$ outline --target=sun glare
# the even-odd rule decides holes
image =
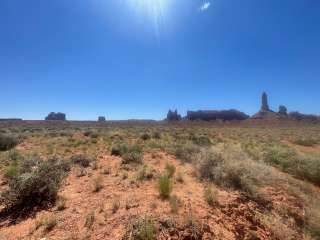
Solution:
[[[139,16],[143,16],[147,18],[154,26],[157,32],[158,32],[161,27],[163,26],[165,17],[168,12],[168,8],[171,0],[127,0],[131,8],[134,9]]]

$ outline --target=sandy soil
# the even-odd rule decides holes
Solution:
[[[246,239],[250,230],[256,232],[260,239],[271,239],[270,235],[255,219],[255,212],[259,211],[257,204],[244,198],[240,193],[233,191],[227,191],[217,188],[219,205],[210,206],[204,201],[203,192],[206,184],[197,180],[192,166],[187,164],[183,165],[173,157],[163,152],[145,154],[144,159],[145,164],[159,172],[163,172],[167,162],[176,166],[176,173],[182,173],[184,183],[174,182],[173,194],[181,198],[181,206],[178,213],[172,213],[169,202],[160,198],[156,186],[156,178],[149,180],[140,181],[136,180],[137,172],[130,168],[124,168],[120,158],[108,155],[100,156],[97,169],[88,168],[85,176],[79,177],[79,169],[74,168],[66,180],[59,194],[67,198],[66,209],[59,211],[55,208],[39,212],[33,217],[12,225],[5,222],[0,223],[0,239],[14,240],[19,239],[53,239],[57,240],[64,239],[91,239],[95,240],[110,239],[122,239],[130,225],[138,218],[145,216],[150,216],[157,221],[165,221],[169,219],[183,223],[190,214],[206,232],[204,239]],[[54,215],[57,219],[57,225],[50,231],[46,231],[43,226],[36,228],[37,224],[42,218]],[[98,192],[93,192],[93,180],[99,176],[102,177],[103,188]],[[90,213],[94,213],[95,218],[92,227],[86,226],[86,218]],[[118,199],[121,203],[118,211],[113,213],[112,206]],[[191,239],[187,237],[167,238],[163,235],[162,239]],[[105,174],[103,169],[111,169],[110,174]]]

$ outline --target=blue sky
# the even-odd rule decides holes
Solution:
[[[184,115],[187,110],[208,109],[224,109],[235,108],[250,114],[255,113],[259,108],[261,91],[268,91],[271,108],[277,109],[279,104],[285,104],[289,110],[320,114],[320,1],[316,0],[153,0],[58,0],[51,1],[34,0],[0,0],[0,117],[20,117],[26,119],[43,119],[48,112],[59,111],[67,113],[67,119],[96,119],[98,115],[106,115],[108,119],[118,119],[139,118],[160,119],[164,117],[168,109],[176,109]]]

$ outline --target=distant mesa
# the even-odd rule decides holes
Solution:
[[[104,116],[99,116],[98,118],[98,122],[106,122],[106,117]]]
[[[47,120],[62,121],[66,121],[66,114],[60,112],[54,113],[56,112],[52,112],[50,113],[49,113],[47,117],[44,119]]]
[[[290,112],[288,115],[289,118],[293,120],[308,122],[313,123],[319,123],[320,121],[320,116],[315,115],[311,114],[303,114],[299,112],[295,111],[296,112]]]
[[[234,109],[230,109],[232,110],[220,110],[222,111],[214,110],[206,110],[192,111],[188,111],[187,114],[186,118],[191,121],[198,120],[208,121],[221,120],[225,121],[244,120],[249,118],[249,116],[248,115],[244,113]]]
[[[10,122],[23,121],[23,119],[17,118],[0,118],[0,122]]]

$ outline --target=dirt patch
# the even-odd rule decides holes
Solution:
[[[98,168],[94,170],[92,168],[82,169],[83,173],[81,177],[78,168],[74,167],[59,194],[67,199],[65,209],[59,212],[55,207],[49,210],[39,212],[33,217],[11,226],[1,228],[0,239],[14,240],[19,238],[24,239],[89,239],[96,240],[101,239],[121,239],[126,235],[128,228],[135,220],[145,216],[150,216],[157,223],[159,230],[159,239],[191,239],[192,229],[184,224],[191,219],[197,220],[200,239],[245,239],[249,237],[250,232],[254,232],[260,239],[272,239],[268,233],[254,217],[259,208],[257,204],[242,197],[240,193],[233,191],[227,191],[217,188],[219,205],[209,206],[203,198],[203,193],[206,183],[199,182],[195,176],[193,167],[187,163],[183,165],[172,156],[162,152],[150,154],[145,154],[144,163],[149,167],[154,169],[160,175],[168,162],[176,167],[175,175],[180,174],[184,181],[174,181],[173,194],[179,198],[181,203],[176,213],[172,213],[169,201],[161,199],[156,188],[156,177],[142,181],[137,180],[137,169],[133,167],[122,167],[120,158],[113,156],[105,155],[98,158]],[[41,222],[48,217],[53,217],[57,219],[56,224],[51,231],[47,231]],[[94,181],[100,176],[102,187],[100,191],[94,193]],[[176,223],[174,226],[164,224],[167,219]]]

